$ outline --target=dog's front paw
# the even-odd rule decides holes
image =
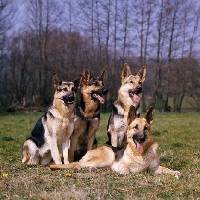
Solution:
[[[70,164],[69,163],[68,159],[67,161],[64,161],[65,166],[66,165]]]
[[[122,168],[120,172],[120,175],[128,175],[130,172],[128,168]]]
[[[55,161],[54,163],[57,165],[62,165],[62,161]]]

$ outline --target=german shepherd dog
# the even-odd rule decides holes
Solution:
[[[177,179],[180,175],[180,171],[176,171],[160,166],[160,161],[158,153],[158,144],[154,141],[152,133],[150,128],[152,124],[154,115],[153,107],[150,107],[144,118],[137,118],[136,111],[135,107],[131,105],[127,120],[128,124],[127,135],[127,145],[122,149],[116,152],[114,152],[110,146],[104,146],[88,151],[84,157],[78,162],[71,163],[68,165],[50,165],[50,169],[75,168],[79,169],[84,167],[95,168],[101,168],[110,167],[112,171],[114,171],[122,175],[126,175],[130,173],[134,173],[143,171],[148,170],[153,172],[156,174],[169,174],[174,175]]]
[[[76,92],[80,84],[81,77],[77,77],[73,82],[66,82],[61,80],[55,72],[53,75],[53,79],[55,91],[53,102],[46,110],[44,114],[40,117],[35,126],[29,138],[24,142],[22,154],[23,156],[22,163],[26,163],[29,165],[38,165],[36,164],[48,165],[52,160],[57,164],[62,164],[61,157],[59,153],[58,145],[62,144],[63,156],[64,163],[68,165],[68,157],[69,139],[71,134],[73,130],[73,123]]]
[[[104,104],[104,100],[103,95],[106,95],[108,91],[104,86],[104,82],[103,81],[105,70],[103,70],[98,77],[93,77],[88,69],[84,68],[82,75],[81,97],[79,102],[75,109],[74,130],[71,136],[70,142],[69,157],[69,162],[73,162],[74,158],[75,159],[79,160],[87,151],[97,147],[97,142],[95,138],[95,135],[100,123],[100,104]]]
[[[107,132],[107,133],[109,140],[105,143],[109,145],[112,145],[113,149],[115,148],[118,149],[122,147],[124,142],[126,141],[125,134],[126,136],[127,126],[127,115],[131,106],[133,105],[136,109],[137,115],[139,118],[140,114],[140,101],[142,94],[142,87],[145,80],[146,72],[146,67],[143,66],[134,77],[131,72],[131,69],[127,63],[125,63],[122,71],[121,80],[121,86],[118,92],[118,98],[113,104],[112,112],[108,121]]]

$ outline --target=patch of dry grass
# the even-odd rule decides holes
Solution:
[[[144,199],[196,199],[200,198],[200,187],[199,183],[200,177],[200,139],[199,135],[200,131],[200,117],[199,113],[184,113],[180,114],[168,113],[155,113],[155,120],[152,129],[155,139],[160,144],[161,165],[180,171],[182,175],[178,180],[168,175],[157,175],[147,172],[138,173],[125,176],[121,176],[107,169],[102,169],[95,172],[90,172],[89,169],[83,169],[78,172],[72,169],[50,171],[46,166],[28,166],[21,164],[21,153],[22,145],[25,139],[30,133],[37,119],[42,113],[14,113],[10,114],[1,115],[0,122],[0,191],[0,199],[36,199],[51,200],[55,199],[59,200],[68,199]],[[108,114],[101,114],[101,124],[96,135],[100,146],[107,140],[106,130]],[[72,176],[66,176],[66,172],[72,174]],[[5,178],[2,174],[8,174]]]

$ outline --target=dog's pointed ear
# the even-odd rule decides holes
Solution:
[[[153,107],[151,106],[147,112],[144,118],[146,119],[149,124],[152,124],[153,123],[154,111]]]
[[[82,75],[81,75],[80,75],[73,80],[74,86],[75,93],[79,88],[83,77]]]
[[[128,64],[126,63],[125,63],[123,68],[121,78],[123,84],[124,80],[124,79],[132,74],[131,70]]]
[[[134,106],[132,105],[131,104],[129,111],[127,119],[128,125],[134,120],[135,120],[136,116],[136,110]]]
[[[88,83],[92,77],[91,78],[91,73],[90,72],[87,68],[86,66],[83,70],[82,75],[82,84],[83,86],[87,86],[88,84]]]
[[[140,77],[142,82],[146,81],[145,80],[146,72],[146,67],[144,66],[138,71],[137,76],[139,76]]]
[[[53,80],[55,89],[56,88],[62,84],[62,82],[56,73],[54,71],[53,76]]]
[[[102,82],[104,77],[105,72],[104,68],[99,76],[99,78]]]
[[[82,75],[89,81],[91,78],[91,74],[89,70],[88,70],[86,66],[83,70]]]

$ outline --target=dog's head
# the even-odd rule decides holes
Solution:
[[[88,99],[88,101],[92,100],[99,103],[104,104],[105,101],[103,95],[106,95],[108,91],[104,85],[103,79],[104,77],[105,70],[102,70],[102,71],[98,77],[93,77],[88,69],[85,67],[82,74],[82,87],[81,92],[85,99]]]
[[[130,142],[136,149],[137,152],[141,154],[153,143],[153,137],[150,128],[151,124],[153,123],[154,111],[153,107],[150,107],[146,114],[144,118],[136,118],[136,110],[134,106],[131,106],[130,109],[127,120],[128,120],[127,140],[128,144]]]
[[[63,101],[63,102],[66,106],[74,103],[75,101],[76,93],[79,86],[80,86],[81,76],[80,76],[76,78],[71,82],[66,82],[61,80],[55,72],[53,75],[54,89],[55,87],[55,91],[56,89],[54,97],[59,100]]]
[[[142,91],[142,86],[145,79],[146,73],[146,67],[144,66],[140,69],[136,75],[132,75],[129,65],[126,62],[122,71],[121,80],[121,86],[118,92],[118,96],[120,101],[125,104],[128,105],[133,105],[136,107],[140,102]]]

